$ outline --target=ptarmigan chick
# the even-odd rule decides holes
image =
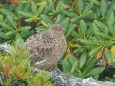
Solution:
[[[30,53],[32,56],[31,61],[32,65],[38,68],[42,69],[46,69],[53,66],[57,64],[57,63],[64,54],[65,50],[66,52],[67,47],[67,43],[63,33],[64,28],[61,26],[57,24],[55,25],[54,25],[46,31],[38,33],[28,38],[26,42],[27,47],[30,52]]]

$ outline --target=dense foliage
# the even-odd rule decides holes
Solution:
[[[111,72],[111,69],[108,69],[108,66],[112,66],[114,62],[115,56],[115,0],[13,0],[5,1],[9,3],[8,4],[3,0],[1,0],[0,17],[0,43],[4,43],[5,42],[9,43],[14,44],[16,39],[21,38],[25,40],[30,36],[35,33],[47,30],[50,27],[54,24],[60,24],[65,28],[64,33],[68,43],[68,48],[63,60],[60,62],[62,67],[60,67],[63,71],[69,74],[71,74],[78,77],[85,78],[86,78],[90,76],[94,77],[95,79],[108,80],[115,81],[115,72],[112,71],[112,75],[103,75],[106,71],[107,73]]]

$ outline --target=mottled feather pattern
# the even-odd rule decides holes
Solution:
[[[39,68],[44,69],[48,68],[56,64],[57,64],[57,63],[63,55],[66,50],[67,46],[66,40],[63,33],[63,27],[57,24],[58,25],[54,25],[46,31],[38,33],[28,38],[26,42],[27,48],[29,49],[30,53],[32,56],[31,61],[32,65],[33,65]]]

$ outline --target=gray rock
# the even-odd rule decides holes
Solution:
[[[107,81],[102,82],[104,81],[97,81],[95,80],[91,77],[86,79],[82,79],[77,77],[75,77],[71,75],[66,74],[60,71],[61,70],[57,68],[57,69],[49,71],[52,73],[52,74],[55,81],[59,83],[63,86],[115,86],[115,83]]]
[[[97,83],[103,86],[115,86],[115,83],[114,82],[106,81],[97,81]]]
[[[2,45],[0,43],[0,51],[4,51],[10,53],[11,49],[11,45],[10,44],[6,44],[6,43]]]
[[[60,69],[56,68],[56,69],[49,71],[52,73],[53,77],[53,79],[54,81],[59,83],[63,86],[82,86],[82,79],[80,78],[75,77],[67,74],[60,71]]]

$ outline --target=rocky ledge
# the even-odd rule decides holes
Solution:
[[[69,75],[64,73],[60,71],[61,70],[57,68],[57,69],[49,71],[51,72],[53,76],[53,80],[56,80],[54,81],[59,83],[63,86],[115,86],[115,83],[114,82],[104,81],[97,81],[92,78],[93,77],[86,78],[88,79],[83,79]]]

